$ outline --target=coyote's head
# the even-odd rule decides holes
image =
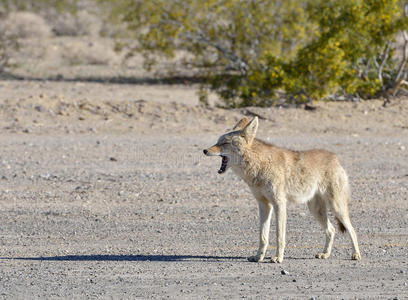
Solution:
[[[220,137],[215,145],[207,149],[203,150],[204,154],[208,156],[222,156],[222,163],[220,168],[218,172],[220,174],[224,173],[229,167],[239,162],[242,155],[243,150],[250,147],[255,137],[258,126],[258,118],[256,117],[249,122],[248,118],[245,117],[239,121],[232,130],[232,131],[225,134]]]

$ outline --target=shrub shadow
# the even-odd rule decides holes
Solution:
[[[20,260],[43,261],[139,261],[144,262],[149,261],[156,262],[154,261],[171,262],[191,261],[212,262],[218,262],[225,261],[240,260],[247,261],[246,257],[215,256],[195,255],[65,255],[67,256],[33,257],[10,257],[8,258],[4,257],[0,259]]]
[[[18,75],[8,72],[0,72],[0,79],[12,80],[19,81],[37,81],[41,82],[45,81],[56,82],[80,82],[97,83],[120,84],[131,84],[140,85],[144,84],[155,85],[164,84],[169,85],[192,84],[202,83],[206,81],[206,78],[202,76],[181,76],[159,77],[144,77],[122,76],[121,75],[117,76],[106,77],[102,76],[76,76],[72,78],[67,78],[61,75],[52,76],[41,78],[43,77],[22,76]]]

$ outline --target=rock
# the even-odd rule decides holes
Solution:
[[[40,112],[44,112],[45,110],[45,108],[41,105],[37,105],[33,108],[37,111]]]

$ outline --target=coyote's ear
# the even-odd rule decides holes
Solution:
[[[232,129],[233,130],[240,130],[244,128],[249,122],[249,119],[246,117],[242,118]]]
[[[255,138],[258,126],[258,117],[254,117],[249,124],[246,125],[244,129],[242,129],[242,134],[243,136],[249,144],[252,143],[253,139]]]

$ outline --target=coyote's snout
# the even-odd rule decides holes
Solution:
[[[219,174],[224,173],[227,169],[229,159],[228,156],[224,155],[221,154],[221,149],[219,146],[215,145],[207,149],[203,150],[204,154],[208,156],[220,156],[222,157],[222,161],[220,169],[218,171]]]
[[[215,145],[202,151],[208,156],[219,156],[223,159],[218,173],[224,173],[230,168],[247,183],[258,202],[260,219],[260,242],[257,254],[248,258],[251,261],[263,261],[268,244],[270,223],[273,208],[276,212],[277,253],[271,261],[280,263],[283,259],[285,244],[286,222],[286,208],[288,202],[307,203],[309,209],[312,214],[322,226],[326,236],[326,242],[323,252],[316,255],[316,257],[325,259],[330,256],[334,239],[335,230],[328,217],[328,209],[332,210],[339,224],[341,231],[347,231],[351,238],[354,252],[351,259],[360,260],[360,254],[356,234],[351,223],[348,212],[349,188],[347,176],[336,155],[324,150],[294,151],[277,147],[255,138],[258,126],[258,117],[250,121],[244,117],[230,132],[221,136]]]

